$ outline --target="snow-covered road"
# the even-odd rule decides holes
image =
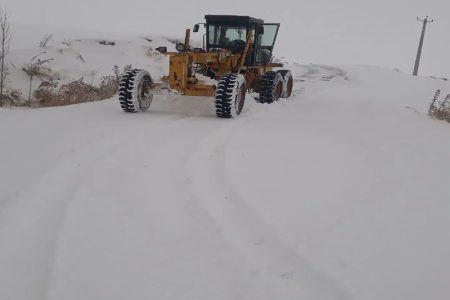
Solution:
[[[437,80],[418,78],[370,67],[334,67],[310,65],[294,67],[296,96],[269,106],[257,104],[249,96],[242,116],[234,120],[223,120],[215,118],[212,99],[157,96],[148,113],[126,114],[121,112],[117,99],[66,107],[31,110],[0,110],[0,300],[197,299],[310,299],[314,300],[337,299],[444,299],[450,297],[450,258],[450,186],[450,127],[446,123],[429,119],[425,114],[428,102],[437,87],[450,92],[450,84]]]

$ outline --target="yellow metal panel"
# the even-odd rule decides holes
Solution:
[[[192,96],[203,96],[210,97],[215,95],[215,86],[213,85],[190,84],[189,84],[185,92],[185,95]]]
[[[186,88],[187,84],[188,70],[189,57],[186,55],[176,55],[174,56],[170,56],[170,67],[169,80],[170,88],[176,90],[184,95]]]
[[[247,39],[245,48],[240,59],[238,69],[238,71],[239,73],[244,65],[245,61],[247,57],[248,52],[250,48],[250,46],[253,42],[254,33],[252,30],[249,34]]]

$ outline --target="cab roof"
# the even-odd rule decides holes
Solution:
[[[265,22],[261,19],[254,18],[247,16],[225,15],[206,15],[205,18],[207,23],[223,25],[232,25],[247,26],[245,27],[255,24],[262,24]]]

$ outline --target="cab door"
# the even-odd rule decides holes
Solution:
[[[280,25],[280,23],[266,23],[261,25],[257,31],[255,53],[255,64],[260,65],[266,64],[271,62],[273,49],[274,47]]]

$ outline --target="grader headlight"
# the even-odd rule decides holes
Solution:
[[[156,48],[155,50],[161,53],[166,53],[167,51],[167,47],[161,47],[163,46]]]

